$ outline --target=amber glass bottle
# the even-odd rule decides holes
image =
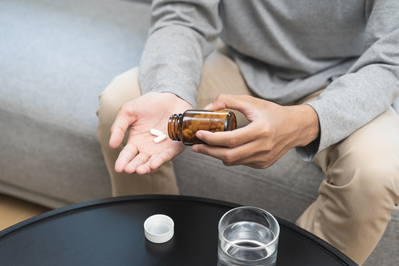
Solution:
[[[196,132],[199,130],[205,130],[213,132],[236,130],[237,126],[236,118],[234,113],[230,111],[217,111],[195,110],[188,110],[181,114],[175,114],[170,116],[168,124],[168,134],[171,139],[177,141],[182,141],[184,145],[189,145],[205,143],[196,137]]]

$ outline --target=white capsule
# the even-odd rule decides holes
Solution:
[[[155,144],[156,143],[159,143],[165,140],[167,137],[165,134],[163,134],[159,136],[154,139]]]
[[[150,131],[150,135],[151,134],[155,136],[158,136],[163,135],[163,132],[160,131],[155,129],[151,129]]]

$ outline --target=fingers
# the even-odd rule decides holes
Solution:
[[[252,97],[251,96],[243,95],[238,95],[220,94],[213,102],[204,107],[205,110],[209,110],[213,111],[223,109],[227,109],[225,108],[236,110],[245,113],[245,111],[249,106],[249,101],[250,101]]]
[[[260,137],[259,135],[260,133],[256,126],[256,123],[252,123],[244,127],[233,131],[219,132],[199,131],[196,134],[197,137],[206,143],[213,146],[235,147],[255,140]]]
[[[129,174],[131,174],[138,171],[136,169],[147,163],[150,157],[149,155],[140,153],[138,155],[125,166],[124,171]],[[141,172],[144,174],[147,173],[143,168]]]
[[[138,153],[138,150],[136,146],[128,143],[122,150],[119,155],[118,158],[115,163],[115,171],[118,173],[122,173],[129,162],[130,162],[135,158]]]
[[[238,155],[233,149],[231,149],[224,147],[212,146],[204,144],[200,144],[192,147],[192,150],[195,152],[201,153],[215,158],[220,160],[226,165],[233,165],[235,161],[239,160],[241,158],[238,158],[244,154],[242,154]]]
[[[280,156],[279,152],[281,147],[275,147],[273,131],[267,130],[268,126],[255,121],[245,127],[229,132],[218,132],[214,133],[205,131],[201,131],[197,132],[197,137],[202,140],[207,144],[194,145],[191,149],[195,152],[201,153],[221,160],[226,166],[241,165],[246,165],[258,169],[262,169],[269,166]]]
[[[245,165],[257,169],[264,169],[268,167],[281,157],[286,151],[278,149],[279,151],[275,153],[271,151],[259,149],[259,145],[255,142],[251,142],[234,148],[221,147],[217,147],[204,144],[196,145],[192,147],[193,151],[197,152],[213,157],[222,161],[224,165],[229,166],[241,165]]]
[[[155,159],[160,156],[154,156],[152,157],[147,154],[139,153],[134,156],[132,151],[126,151],[122,150],[116,162],[115,167],[116,172],[120,173],[124,171],[129,174],[136,173],[140,175],[148,174],[156,171],[164,162],[162,158],[157,160]],[[154,167],[150,166],[155,162]]]
[[[222,161],[224,165],[229,166],[251,164],[251,168],[262,168],[261,161],[257,162],[257,158],[259,155],[253,142],[246,144],[233,148],[220,147],[203,144],[193,146],[193,150],[196,149],[200,153],[213,157]]]
[[[164,163],[168,162],[173,159],[174,156],[173,149],[168,149],[159,154],[160,155],[151,156],[146,163],[144,163],[141,165],[137,166],[136,171],[136,173],[140,175],[153,173],[154,172],[158,171],[159,167],[161,167]]]
[[[135,116],[135,112],[126,104],[121,107],[113,124],[110,130],[111,134],[110,138],[109,145],[112,149],[116,149],[122,142],[124,138],[126,130],[127,130],[129,126],[133,124],[136,119]]]
[[[168,148],[164,150],[159,154],[151,156],[145,153],[140,153],[135,145],[127,144],[124,149],[120,152],[119,156],[115,164],[115,172],[121,173],[124,171],[129,174],[136,173],[140,175],[149,174],[158,170],[160,166],[169,161],[173,159],[176,155],[180,153],[179,151],[173,148]]]
[[[109,142],[109,146],[113,149],[117,149],[122,142],[125,134],[126,129],[124,129],[118,126],[116,126],[111,128],[111,134]]]
[[[172,148],[168,148],[166,149],[158,155],[151,159],[149,167],[152,171],[157,169],[163,164],[172,160],[179,152],[176,150]]]
[[[124,169],[126,173],[130,174],[135,172],[140,175],[149,174],[157,171],[161,165],[172,160],[175,155],[173,155],[174,153],[173,149],[167,149],[160,154],[158,155],[150,156],[146,154],[138,154],[132,161],[128,163]]]

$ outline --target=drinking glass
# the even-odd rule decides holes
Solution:
[[[256,207],[246,206],[233,209],[229,211],[220,219],[218,228],[219,232],[218,255],[218,266],[272,266],[276,265],[278,243],[280,228],[278,222],[271,214],[264,210]]]

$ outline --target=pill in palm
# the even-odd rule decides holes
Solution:
[[[155,144],[156,143],[159,143],[165,140],[167,137],[165,134],[162,134],[160,135],[154,139]]]
[[[151,134],[155,136],[158,136],[163,135],[163,132],[160,131],[155,129],[151,129],[150,131],[150,135]]]

